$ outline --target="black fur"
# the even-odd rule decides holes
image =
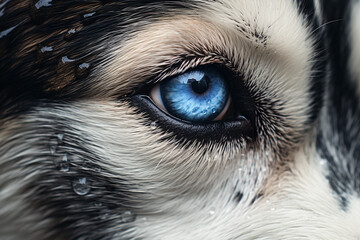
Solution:
[[[317,139],[317,146],[322,157],[328,161],[329,174],[327,177],[331,187],[339,197],[343,208],[347,207],[347,194],[352,195],[354,191],[358,194],[360,194],[360,124],[359,99],[356,93],[356,87],[349,72],[349,37],[350,5],[350,1],[327,1],[322,3],[326,37],[326,43],[327,53],[330,65],[328,75],[329,80],[327,102],[324,112],[327,123],[323,122],[322,124],[328,124],[330,128],[326,128],[325,133],[319,128],[319,135]],[[339,155],[333,156],[329,151],[329,147]],[[351,171],[352,167],[355,171]]]
[[[142,197],[135,185],[117,174],[113,173],[111,168],[104,169],[96,164],[102,160],[97,159],[97,155],[84,147],[92,142],[84,136],[76,135],[74,130],[70,128],[66,118],[54,118],[50,116],[44,116],[44,122],[38,122],[39,129],[32,129],[36,134],[32,136],[38,140],[35,147],[44,153],[36,157],[43,161],[31,162],[23,162],[19,159],[20,164],[24,164],[24,171],[38,170],[36,181],[30,181],[27,187],[33,191],[28,200],[34,209],[39,209],[45,219],[54,221],[54,232],[63,235],[65,239],[83,239],[85,235],[87,239],[111,239],[116,235],[121,236],[122,231],[126,232],[132,229],[132,224],[136,217],[137,199]],[[80,178],[86,178],[87,194],[81,195],[76,193],[74,184],[78,182]],[[66,170],[61,172],[61,161],[64,154],[68,155]],[[49,120],[53,122],[51,127],[46,127]],[[112,177],[105,177],[102,172],[112,175]],[[117,231],[112,230],[115,222]],[[122,223],[121,215],[126,218]],[[61,134],[61,140],[56,136]],[[54,153],[48,151],[53,148]],[[124,235],[121,239],[127,239]],[[57,103],[58,108],[62,106]],[[62,229],[61,233],[57,229]]]

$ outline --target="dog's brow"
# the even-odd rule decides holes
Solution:
[[[104,65],[101,76],[101,85],[106,81],[106,86],[112,85],[117,94],[126,94],[130,92],[138,85],[151,78],[158,76],[162,71],[175,63],[181,62],[184,56],[200,59],[204,57],[223,58],[233,66],[238,67],[241,53],[240,48],[246,47],[249,49],[259,50],[260,45],[265,50],[268,37],[260,32],[249,32],[249,29],[238,30],[230,29],[224,30],[213,24],[195,18],[185,17],[169,18],[151,25],[144,30],[135,33],[118,49],[110,55],[114,58],[109,65]]]

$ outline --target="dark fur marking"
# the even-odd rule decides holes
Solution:
[[[327,176],[330,186],[333,190],[339,197],[340,203],[341,203],[341,207],[345,210],[347,208],[348,204],[348,199],[344,198],[343,194],[349,192],[351,187],[347,184],[350,182],[349,176],[345,173],[344,169],[333,168],[338,167],[334,159],[334,156],[331,155],[328,150],[324,143],[327,140],[318,136],[317,141],[317,149],[320,154],[320,156],[324,159],[329,163],[329,175]]]
[[[314,19],[315,15],[315,7],[314,0],[295,0],[298,6],[299,14],[305,14],[307,18]]]
[[[259,193],[255,195],[255,196],[251,201],[249,205],[253,205],[256,201],[263,197],[263,193]]]
[[[0,39],[0,95],[6,94],[8,103],[0,102],[0,109],[5,109],[19,102],[33,102],[39,99],[72,99],[87,96],[91,88],[85,78],[92,73],[79,73],[78,66],[82,63],[89,63],[93,69],[106,58],[104,48],[104,38],[119,38],[139,28],[139,20],[144,24],[149,23],[151,19],[175,14],[182,9],[189,7],[189,3],[182,1],[98,1],[94,0],[88,1],[83,0],[71,1],[53,1],[50,6],[45,6],[38,9],[33,7],[38,1],[11,1],[6,4],[4,13],[0,22],[0,32],[14,26],[18,26],[6,36]],[[62,64],[61,60],[65,55],[70,59],[76,59],[75,63]],[[39,49],[45,46],[53,46],[52,52],[39,53]],[[84,14],[95,12],[93,16],[84,18]],[[69,30],[76,28],[76,34],[68,34]],[[109,26],[118,26],[115,28]]]
[[[360,195],[360,128],[359,98],[356,93],[355,87],[348,70],[349,49],[347,27],[350,20],[349,8],[351,3],[347,1],[340,5],[338,1],[331,0],[322,3],[325,22],[332,22],[326,26],[326,39],[330,69],[329,79],[330,83],[328,89],[329,95],[325,113],[327,114],[328,122],[330,126],[330,132],[322,132],[319,129],[319,135],[317,139],[317,148],[320,153],[328,162],[329,173],[327,177],[330,185],[334,192],[339,196],[341,207],[346,208],[348,199],[344,198],[346,194],[353,194],[353,191]],[[334,149],[336,153],[343,153],[344,158],[335,161],[336,156],[332,156],[328,149],[329,145]]]
[[[325,35],[323,32],[323,27],[320,27],[320,23],[319,19],[323,16],[317,16],[315,7],[314,0],[296,0],[298,7],[298,11],[299,15],[303,15],[311,33],[311,38],[315,41],[314,48],[314,52],[313,63],[311,71],[312,73],[310,83],[311,81],[311,86],[310,90],[311,96],[311,107],[309,111],[310,116],[308,125],[312,125],[319,115],[320,110],[323,105],[323,97],[325,89],[326,67],[328,63],[327,61],[326,48],[324,44],[325,40]]]
[[[33,191],[28,201],[34,205],[33,207],[43,214],[45,219],[53,219],[56,224],[54,227],[56,233],[62,232],[67,239],[89,239],[97,240],[100,239],[110,240],[116,234],[121,234],[121,232],[132,228],[131,222],[122,224],[119,220],[124,211],[136,211],[136,195],[131,191],[136,189],[125,180],[118,176],[111,178],[105,177],[103,173],[112,174],[110,169],[102,169],[96,164],[99,160],[94,158],[95,154],[91,153],[84,143],[87,142],[84,136],[78,136],[66,133],[72,130],[65,126],[66,119],[51,119],[54,123],[58,122],[62,125],[53,124],[51,128],[44,128],[46,122],[37,124],[41,127],[36,132],[43,136],[48,136],[55,132],[65,134],[62,142],[55,154],[50,154],[36,157],[42,159],[48,159],[48,161],[38,161],[25,166],[25,169],[37,169],[42,172],[38,174],[37,180],[30,183],[28,187]],[[89,193],[82,196],[78,195],[74,192],[72,183],[80,177],[86,177],[90,187]],[[64,153],[68,153],[70,165],[70,170],[66,172],[59,171],[58,167],[53,163],[54,159],[60,157]],[[50,138],[46,137],[39,137],[39,148],[43,148],[44,152],[48,152]]]
[[[327,160],[329,172],[327,176],[330,185],[334,192],[339,196],[344,209],[347,205],[347,199],[343,198],[347,194],[351,195],[354,191],[358,194],[360,194],[360,130],[360,116],[358,108],[358,99],[353,90],[348,89],[346,92],[346,96],[336,100],[340,101],[338,102],[329,101],[331,102],[327,106],[327,114],[330,127],[330,132],[321,132],[321,128],[319,131],[319,135],[317,139],[317,149],[322,157]],[[329,146],[334,152],[340,154],[335,156],[334,156],[328,151]],[[338,161],[334,161],[336,157]]]
[[[237,202],[241,202],[242,199],[244,195],[243,196],[243,192],[239,191],[238,191],[234,198],[235,201]]]

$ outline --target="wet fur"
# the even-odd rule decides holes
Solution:
[[[283,239],[360,239],[360,119],[358,89],[359,84],[358,63],[359,56],[358,11],[359,1],[231,0],[223,1],[27,1],[9,0],[0,3],[0,239]],[[249,116],[256,132],[249,137],[242,133],[232,133],[179,124],[136,97],[158,81],[196,66],[215,63],[224,65],[234,72],[244,94],[249,94],[251,101],[245,103],[255,114]],[[74,189],[84,178],[88,189],[80,196]],[[35,8],[39,2],[52,5]],[[89,68],[79,67],[89,63]]]

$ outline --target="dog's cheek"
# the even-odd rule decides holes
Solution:
[[[19,225],[21,233],[32,232],[39,233],[30,236],[41,239],[77,239],[85,236],[89,239],[110,239],[115,236],[125,239],[131,235],[130,230],[136,218],[136,209],[143,202],[138,199],[145,199],[141,189],[141,183],[138,179],[148,179],[139,175],[145,168],[137,168],[136,164],[131,165],[131,151],[126,151],[126,145],[132,149],[136,139],[126,139],[129,126],[119,125],[111,121],[111,111],[100,111],[101,119],[97,118],[95,112],[78,109],[88,109],[85,105],[64,105],[48,103],[36,108],[30,113],[6,125],[6,130],[1,131],[1,149],[7,154],[1,155],[1,179],[4,184],[2,202],[8,206],[4,211],[14,218],[9,219],[2,225],[8,232],[8,236],[12,237],[17,234],[13,226]],[[111,154],[113,150],[120,146],[123,152]],[[23,218],[16,217],[25,215],[29,217]],[[124,135],[124,140],[118,137]]]

